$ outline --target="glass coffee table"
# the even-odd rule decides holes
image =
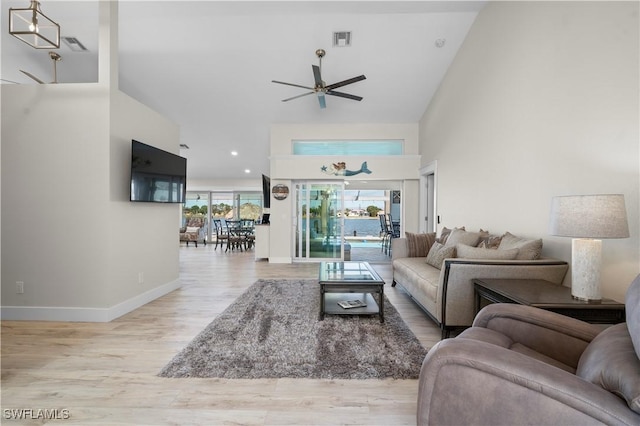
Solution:
[[[357,262],[321,262],[319,268],[320,300],[320,320],[324,319],[324,314],[353,315],[378,315],[381,323],[384,323],[384,281],[367,262]],[[354,302],[361,302],[359,307]],[[378,294],[378,300],[373,296]]]

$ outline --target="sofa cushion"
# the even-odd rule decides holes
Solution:
[[[403,276],[404,280],[400,282],[409,292],[417,300],[425,306],[429,306],[429,301],[433,306],[437,298],[438,289],[441,272],[440,270],[431,266],[425,262],[425,258],[411,258],[407,257],[393,260],[394,276],[394,280],[397,274]]]
[[[609,327],[599,334],[587,347],[579,361],[576,375],[584,379],[602,387],[624,399],[633,411],[640,413],[640,361],[636,354],[625,322]]]
[[[458,258],[473,259],[500,260],[515,260],[520,250],[516,248],[507,250],[501,250],[473,247],[463,244],[456,244],[456,255]]]
[[[506,232],[502,237],[498,250],[507,250],[515,248],[520,249],[516,259],[521,260],[532,260],[539,259],[542,251],[542,239],[531,240],[518,237],[508,232]]]
[[[435,241],[436,233],[415,233],[405,232],[407,240],[408,252],[408,257],[426,257],[428,254],[431,247]]]
[[[449,236],[444,244],[446,246],[455,246],[458,244],[465,244],[471,246],[476,246],[480,240],[482,234],[479,232],[469,232],[465,230],[461,229],[454,229]]]
[[[436,242],[432,246],[427,256],[426,262],[430,265],[440,270],[444,259],[449,258],[455,257],[456,246],[446,246]]]

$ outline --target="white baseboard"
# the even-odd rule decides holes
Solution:
[[[142,306],[164,295],[181,287],[179,279],[170,282],[142,293],[109,308],[60,307],[32,306],[2,306],[0,309],[0,319],[5,320],[59,321],[68,322],[109,322]]]

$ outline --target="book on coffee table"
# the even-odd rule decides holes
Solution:
[[[347,300],[343,301],[339,301],[338,303],[342,308],[346,309],[362,307],[366,307],[367,305],[363,301],[359,300]]]

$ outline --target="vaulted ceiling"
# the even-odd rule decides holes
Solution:
[[[256,178],[269,170],[269,127],[275,123],[412,123],[420,119],[479,11],[485,5],[484,1],[278,1],[120,1],[119,9],[119,84],[122,91],[151,107],[180,126],[181,143],[190,147],[179,152],[188,159],[189,179],[233,179]],[[60,24],[62,37],[75,37],[87,48],[87,52],[73,52],[64,42],[57,52],[63,57],[57,64],[58,83],[97,82],[98,22],[98,3],[94,1],[74,1],[42,0],[42,12]],[[3,83],[37,84],[19,70],[25,70],[47,82],[53,80],[53,68],[48,52],[34,49],[10,36],[3,24],[1,70]],[[364,98],[361,102],[328,95],[326,109],[321,109],[316,96],[307,96],[286,102],[281,100],[305,93],[305,89],[271,83],[277,80],[308,86],[314,86],[312,64],[319,64],[315,52],[319,47],[327,51],[322,63],[322,78],[329,84],[364,74],[367,79],[338,89]],[[2,0],[2,22],[8,22],[8,7],[28,7],[28,0]],[[333,33],[351,31],[351,47],[333,47]]]

